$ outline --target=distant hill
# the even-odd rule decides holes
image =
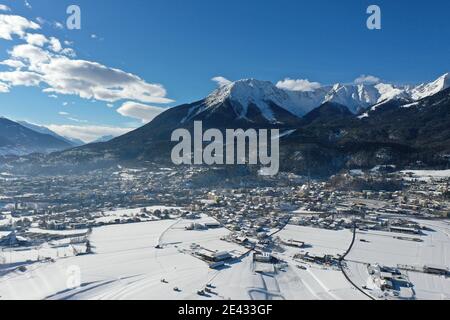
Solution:
[[[73,147],[72,145],[51,135],[37,132],[26,127],[16,122],[4,118],[0,118],[0,155],[25,155],[33,153],[49,153],[64,150]]]
[[[47,127],[34,124],[24,121],[17,121],[17,123],[21,124],[21,125],[39,133],[50,135],[69,144],[74,147],[76,147],[84,145],[85,143],[81,140],[74,138],[64,137],[47,128]]]
[[[99,138],[92,142],[90,143],[100,143],[107,142],[115,138],[114,136],[110,135],[105,135],[107,136],[103,136]]]

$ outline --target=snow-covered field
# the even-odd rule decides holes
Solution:
[[[288,266],[280,271],[262,274],[256,273],[256,265],[247,249],[239,245],[220,240],[230,232],[223,228],[200,231],[188,231],[184,228],[193,222],[202,223],[215,221],[205,216],[198,220],[167,220],[128,224],[112,225],[94,229],[90,237],[95,255],[74,256],[62,245],[55,255],[55,249],[44,246],[38,249],[41,257],[52,257],[53,261],[26,264],[26,270],[10,272],[6,269],[36,258],[37,250],[5,252],[1,253],[8,264],[2,266],[0,270],[0,299],[166,299],[295,299],[299,300],[314,299],[341,300],[348,299],[368,299],[351,285],[338,268],[326,268],[293,260],[291,256],[303,250],[317,255],[332,254],[343,254],[350,245],[353,236],[350,230],[334,231],[290,225],[276,236],[286,240],[292,239],[306,242],[310,247],[304,249],[290,248],[276,256],[288,262]],[[428,234],[422,243],[393,239],[393,234],[378,232],[358,233],[355,245],[348,258],[348,272],[353,281],[361,287],[367,282],[368,273],[364,263],[380,263],[392,266],[399,264],[449,264],[449,226],[443,222],[427,222],[435,231]],[[448,279],[409,271],[409,279],[415,284],[416,298],[437,299],[450,297],[450,284]],[[228,264],[225,268],[218,270],[210,269],[206,263],[190,254],[193,244],[214,251],[227,251],[240,258]],[[200,296],[196,293],[208,284],[213,284],[212,293],[207,296]],[[81,286],[71,289],[74,280],[78,272]],[[297,265],[303,265],[306,269],[299,269]],[[360,242],[361,237],[370,242]]]
[[[246,253],[245,248],[220,240],[228,231],[224,229],[215,229],[204,231],[185,231],[183,227],[191,222],[182,220],[165,220],[151,222],[110,226],[94,229],[90,238],[96,254],[58,259],[53,263],[36,263],[28,266],[25,272],[16,271],[0,277],[0,298],[5,299],[194,299],[199,298],[197,291],[202,289],[220,272],[210,269],[206,263],[187,253],[180,252],[194,243],[204,246],[212,250],[228,250],[237,254]],[[69,290],[67,284],[71,282],[71,272],[74,268],[80,271],[81,287]],[[240,272],[237,268],[229,267],[234,272]],[[164,249],[155,249],[159,243]],[[206,222],[206,218],[196,222]],[[179,288],[180,292],[174,291],[175,287]],[[160,282],[164,278],[168,283]]]
[[[291,280],[302,288],[303,295],[297,295],[297,299],[342,300],[361,300],[367,298],[353,287],[345,278],[341,271],[337,268],[331,269],[309,264],[299,263],[295,261],[291,261],[292,269],[295,276],[290,276]],[[287,261],[296,253],[302,252],[320,256],[327,255],[342,255],[346,252],[350,245],[352,240],[352,234],[350,230],[343,230],[335,231],[308,227],[288,225],[284,230],[277,235],[284,240],[293,240],[305,242],[307,247],[303,249],[287,248],[286,253],[279,255]],[[294,264],[300,264],[307,267],[307,270],[297,269]]]
[[[284,240],[295,240],[304,242],[312,247],[304,250],[313,254],[321,255],[328,254],[333,255],[344,254],[349,247],[352,240],[352,234],[350,230],[345,230],[335,231],[316,228],[288,225],[284,230],[277,235]]]
[[[308,270],[301,270],[292,265],[282,272],[262,275],[255,272],[255,266],[250,255],[244,255],[248,250],[238,245],[220,240],[230,232],[222,228],[203,231],[186,231],[185,227],[193,222],[189,220],[167,220],[134,224],[109,226],[94,229],[91,239],[95,251],[94,255],[60,258],[53,262],[29,265],[26,272],[17,271],[0,277],[0,297],[11,299],[208,299],[335,299],[360,298],[355,290],[351,288],[339,272],[312,267]],[[210,270],[206,263],[194,257],[187,252],[193,243],[210,250],[227,251],[238,257],[243,257],[222,270]],[[332,249],[337,252],[344,251],[352,235],[348,232],[339,236],[343,243],[339,248],[335,246],[336,239],[329,235],[322,241],[320,235],[316,237],[317,250],[327,252]],[[68,289],[67,284],[70,279],[70,272],[74,267],[81,272],[81,287],[74,289]],[[196,293],[210,283],[214,285],[214,293],[209,297],[200,297]],[[305,234],[293,227],[285,231],[290,236],[301,237]],[[198,223],[212,222],[212,218],[204,217]],[[313,236],[314,230],[307,230],[308,236]],[[164,249],[155,249],[156,245],[160,245]],[[173,287],[178,287],[181,291],[175,292]],[[168,283],[163,283],[160,279],[166,279]]]
[[[135,217],[142,213],[143,208],[135,208],[131,209],[120,209],[102,212],[103,213],[98,213],[98,217],[94,220],[97,222],[101,222],[106,224],[114,222],[116,219],[131,218]],[[151,206],[144,208],[150,213],[156,210],[164,211],[165,210],[179,210],[183,209],[179,207],[157,206]],[[155,216],[151,220],[158,220]]]
[[[88,230],[87,229],[71,230],[46,230],[39,228],[29,228],[28,231],[29,233],[42,234],[55,235],[70,236],[74,236],[86,234]]]
[[[407,175],[411,175],[413,179],[421,180],[423,181],[427,181],[433,179],[441,179],[450,178],[450,170],[407,170],[405,171],[401,171],[402,174]]]
[[[367,263],[375,264],[376,263],[391,267],[398,267],[399,265],[420,268],[426,265],[435,265],[449,268],[450,264],[450,226],[448,222],[444,221],[432,221],[416,220],[421,224],[430,228],[434,231],[426,231],[424,236],[412,236],[387,232],[374,231],[364,232],[358,232],[357,239],[353,248],[347,257],[350,277],[353,281],[361,286],[366,285],[369,275],[367,269]],[[417,299],[450,299],[450,278],[448,277],[427,274],[413,271],[404,271],[408,276],[414,287],[415,294]],[[395,239],[396,236],[410,238],[420,238],[424,242],[418,242]]]

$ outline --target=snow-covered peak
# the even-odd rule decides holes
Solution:
[[[266,100],[272,97],[277,98],[277,95],[281,92],[271,82],[252,79],[244,79],[222,86],[211,94],[206,100],[207,104],[211,106],[222,103],[228,98],[234,101],[240,102],[244,104],[250,102],[258,102],[261,100]]]
[[[270,121],[276,121],[270,104],[274,104],[287,110],[296,115],[297,104],[294,98],[285,91],[276,87],[272,82],[253,79],[244,79],[222,86],[205,99],[207,108],[213,108],[223,103],[227,100],[231,101],[235,112],[242,118],[246,117],[250,105],[257,107],[265,118]]]
[[[394,95],[393,91],[396,90],[393,86],[379,83],[381,84],[359,84],[355,85],[351,84],[346,85],[340,84],[334,85],[331,91],[325,96],[325,102],[334,102],[348,107],[353,113],[357,113],[359,109],[366,108],[383,100],[388,96]]]
[[[440,77],[436,80],[430,83],[420,85],[412,90],[411,95],[411,97],[415,100],[419,100],[432,95],[437,94],[437,93],[450,87],[450,73],[446,73]]]
[[[422,84],[418,86],[399,86],[397,87],[390,84],[377,84],[376,87],[380,94],[379,101],[370,108],[370,110],[359,117],[361,119],[370,116],[370,113],[377,110],[378,108],[387,104],[394,99],[403,104],[402,107],[405,108],[411,107],[417,105],[419,100],[432,96],[450,87],[450,74],[446,73],[433,82]]]
[[[408,93],[408,88],[404,87],[398,87],[391,84],[388,84],[380,83],[375,85],[375,87],[378,91],[379,95],[377,103],[383,102],[389,100],[402,98],[406,98],[410,95]]]
[[[372,112],[379,106],[384,104],[392,100],[401,100],[407,103],[425,98],[437,94],[437,93],[450,87],[450,74],[447,73],[432,82],[427,84],[423,84],[416,87],[412,86],[398,86],[386,83],[349,85],[345,85],[337,84],[333,86],[331,91],[326,95],[325,100],[338,103],[347,106],[352,112],[356,113],[360,108],[365,109],[372,106]]]

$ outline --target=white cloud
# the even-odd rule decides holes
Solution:
[[[44,35],[40,34],[34,34],[28,33],[27,35],[26,33],[25,40],[26,42],[31,45],[42,47],[47,43],[50,41]]]
[[[50,98],[57,99],[58,97],[59,96],[53,94],[48,96]]]
[[[380,82],[380,78],[370,75],[361,75],[361,76],[356,79],[355,79],[354,83],[357,84],[376,84]]]
[[[61,44],[59,40],[57,38],[53,37],[51,37],[50,40],[50,46],[51,50],[55,52],[59,52],[63,49]]]
[[[167,110],[163,108],[151,106],[130,101],[125,103],[116,111],[123,116],[141,120],[143,123],[147,123],[154,119],[158,115]]]
[[[59,115],[64,117],[68,120],[79,123],[88,123],[89,121],[76,118],[77,117],[73,117],[70,113],[63,111],[61,111],[57,113],[59,114]],[[66,102],[62,104],[65,106],[69,103]]]
[[[26,0],[24,2],[24,3],[27,8],[32,9],[32,7],[30,3]]]
[[[232,83],[233,82],[221,76],[218,76],[211,79],[211,80],[217,83],[219,87],[222,87]]]
[[[35,30],[40,29],[40,26],[36,23],[29,20],[23,17],[15,15],[10,15],[0,14],[0,39],[11,40],[13,35],[17,35],[22,38],[25,34],[25,31],[29,29]]]
[[[60,29],[60,30],[64,29],[64,25],[61,23],[56,21],[52,23],[53,27],[57,28],[55,29]]]
[[[54,52],[63,54],[72,57],[76,56],[75,55],[75,51],[71,48],[63,48],[62,44],[61,43],[57,38],[53,37],[48,38],[45,36],[41,34],[32,34],[28,33],[25,37],[25,41],[30,45],[36,46],[39,47],[44,47],[44,45],[48,44],[49,49]]]
[[[4,83],[0,82],[0,93],[8,93],[9,91],[9,86]]]
[[[60,53],[71,58],[76,58],[76,54],[74,50],[71,48],[66,48],[62,49]]]
[[[79,123],[89,123],[87,122],[89,121],[80,119],[73,117],[67,117],[68,120]]]
[[[281,89],[289,90],[290,91],[295,91],[308,92],[316,90],[320,88],[321,88],[321,84],[317,82],[311,82],[307,79],[293,79],[287,78],[283,80],[278,82],[276,86]]]
[[[18,60],[7,59],[7,60],[2,61],[1,60],[0,65],[5,65],[11,67],[11,68],[20,69],[26,66],[25,65],[23,62],[22,62]]]
[[[145,122],[150,120],[165,109],[144,105],[148,103],[164,104],[174,102],[167,97],[167,92],[161,84],[149,83],[136,75],[92,61],[75,59],[75,51],[71,48],[64,48],[59,39],[38,33],[31,33],[27,31],[40,29],[40,25],[20,16],[0,14],[0,39],[12,40],[12,36],[16,35],[26,43],[15,45],[8,52],[9,58],[0,63],[16,69],[16,71],[0,72],[1,92],[8,92],[12,86],[32,86],[41,87],[43,92],[54,98],[58,95],[75,95],[83,99],[94,101],[102,101],[112,104],[119,101],[137,101],[124,103],[120,110],[124,115],[140,119]],[[40,24],[52,24],[42,18],[36,18]]]
[[[130,131],[134,130],[134,128],[125,128],[104,126],[84,125],[58,125],[53,124],[46,126],[51,130],[63,136],[73,138],[79,139],[87,143],[94,141],[101,137],[111,135],[116,137],[124,134]]]
[[[94,99],[109,102],[115,102],[121,100],[135,100],[147,103],[169,103],[173,101],[166,97],[166,91],[162,85],[158,84],[151,84],[146,82],[137,76],[118,69],[110,68],[98,63],[84,60],[76,60],[59,54],[51,53],[43,48],[28,44],[16,45],[11,51],[10,54],[13,59],[24,62],[29,71],[35,72],[41,76],[41,80],[49,86],[43,90],[47,93],[56,93],[68,95],[76,95],[85,99]]]
[[[19,60],[25,63],[28,69],[36,71],[38,66],[44,63],[48,63],[50,61],[51,57],[50,53],[38,47],[31,45],[25,44],[15,46],[9,53],[14,60]]]
[[[49,21],[41,17],[37,17],[36,19],[40,25],[48,25],[56,29],[57,29],[61,30],[65,28],[64,27],[63,23],[56,21]]]
[[[0,72],[0,81],[2,81],[6,83],[11,86],[39,86],[39,85],[42,80],[41,76],[39,74],[32,72],[16,70],[17,71],[4,72]]]
[[[76,95],[86,99],[94,99],[109,102],[115,102],[119,100],[136,100],[149,103],[168,103],[173,101],[166,98],[166,91],[162,85],[156,84],[149,84],[137,76],[118,69],[109,68],[96,62],[81,60],[72,60],[65,57],[50,58],[49,63],[42,64],[36,67],[42,74],[46,82],[50,87],[44,90],[47,92]]]
[[[0,11],[4,11],[7,12],[12,10],[7,6],[2,4],[0,4],[0,5]]]

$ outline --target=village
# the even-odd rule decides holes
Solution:
[[[344,283],[352,288],[350,296],[357,287],[362,298],[381,299],[415,299],[421,297],[412,288],[417,284],[408,276],[408,272],[440,278],[444,283],[448,282],[450,249],[447,230],[449,211],[449,177],[421,176],[414,172],[378,173],[345,172],[326,181],[284,173],[275,183],[271,180],[249,180],[247,185],[229,187],[219,184],[209,188],[197,188],[195,180],[202,176],[202,168],[169,168],[160,170],[119,168],[111,172],[98,171],[85,176],[27,177],[1,174],[0,215],[0,278],[31,271],[35,263],[56,263],[60,259],[94,256],[100,251],[95,236],[99,230],[114,230],[162,225],[166,227],[152,243],[147,243],[149,249],[162,253],[168,250],[178,257],[182,255],[205,265],[211,272],[226,273],[228,269],[238,269],[248,264],[252,274],[278,279],[282,273],[294,272],[299,276],[311,277],[310,272],[314,273],[312,281],[318,281],[314,270],[327,270],[329,274],[340,274]],[[378,245],[377,239],[394,242],[400,248],[426,248],[440,229],[446,242],[442,249],[445,253],[441,260],[387,259],[369,259],[357,249]],[[342,185],[334,185],[343,179],[350,182],[391,180],[401,183],[402,189],[388,191],[364,189],[343,191]],[[218,297],[217,285],[210,281],[191,293],[200,298]],[[172,285],[167,275],[161,274],[159,283]],[[184,290],[181,285],[177,285],[170,291],[181,294]],[[284,297],[284,293],[272,293],[273,298]],[[248,294],[253,298],[259,296],[259,290]],[[331,293],[323,294],[325,298],[334,297]],[[431,254],[424,252],[425,258]]]

